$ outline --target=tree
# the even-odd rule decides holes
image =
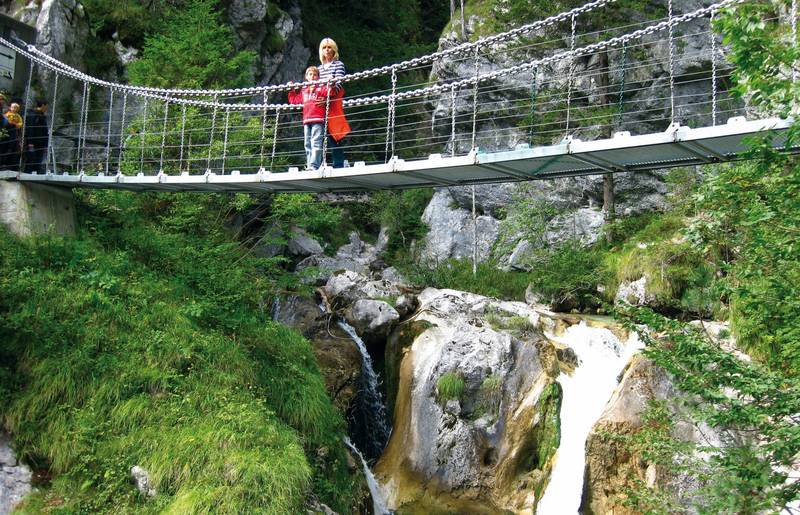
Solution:
[[[173,9],[166,18],[164,24],[146,38],[143,57],[129,65],[129,76],[133,83],[157,87],[210,88],[239,87],[252,82],[252,69],[255,55],[248,51],[234,51],[233,34],[229,26],[223,23],[216,0],[194,0],[180,9]]]

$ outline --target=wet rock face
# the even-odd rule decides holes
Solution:
[[[672,437],[677,440],[715,445],[721,444],[721,433],[704,426],[698,427],[689,422],[689,418],[676,401],[680,395],[666,372],[638,354],[633,357],[608,405],[587,439],[584,489],[582,494],[581,511],[587,514],[606,514],[633,515],[639,512],[623,504],[627,490],[634,488],[634,481],[638,480],[650,487],[656,486],[675,494],[680,506],[690,506],[689,501],[695,497],[699,485],[696,479],[685,475],[675,475],[645,460],[620,441],[607,436],[608,433],[630,436],[642,428],[644,415],[650,402],[654,400],[665,401],[672,412],[671,419],[675,421]]]
[[[238,48],[250,50],[259,55],[259,65],[256,70],[256,81],[261,84],[272,84],[302,79],[305,66],[311,55],[311,50],[306,48],[302,40],[303,28],[299,2],[293,1],[281,6],[284,10],[277,8],[277,4],[262,0],[230,0],[227,7],[228,19],[233,30]]]
[[[343,413],[347,413],[356,398],[358,381],[361,374],[361,356],[354,342],[341,331],[336,324],[331,322],[329,315],[322,313],[315,298],[295,295],[278,298],[279,307],[273,311],[274,319],[302,333],[310,342],[325,383],[328,394],[337,408]]]
[[[387,449],[375,469],[388,493],[391,508],[417,503],[424,497],[443,494],[451,498],[483,502],[483,510],[518,509],[535,501],[537,488],[543,487],[557,439],[559,391],[553,380],[559,373],[555,349],[538,331],[539,313],[522,303],[497,301],[469,293],[428,288],[419,295],[419,308],[411,328],[401,324],[389,340],[405,350],[400,367],[393,433]],[[501,325],[507,323],[517,329],[494,328],[487,318]],[[446,382],[455,383],[457,393],[453,393]],[[410,340],[414,341],[407,348],[400,342]]]
[[[32,474],[29,468],[25,465],[19,462],[10,444],[9,436],[0,430],[0,515],[4,515],[12,512],[14,508],[31,490],[31,484]]]

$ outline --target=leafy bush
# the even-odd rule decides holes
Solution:
[[[459,400],[465,391],[465,382],[463,378],[459,373],[450,371],[441,375],[437,381],[437,399],[441,402],[445,402],[449,400]]]
[[[476,275],[472,274],[472,262],[468,260],[451,260],[429,268],[424,265],[419,265],[412,267],[405,265],[401,269],[413,283],[439,288],[449,288],[467,291],[493,297],[520,300],[524,299],[524,293],[529,281],[528,274],[516,272],[506,272],[498,269],[495,263],[489,262],[479,263]]]

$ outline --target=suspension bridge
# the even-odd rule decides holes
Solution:
[[[421,57],[336,78],[346,92],[343,106],[353,131],[341,142],[348,162],[344,168],[332,168],[325,160],[318,170],[306,170],[299,106],[282,102],[293,87],[327,83],[321,81],[220,90],[149,88],[105,81],[86,74],[27,45],[0,38],[0,43],[30,62],[25,108],[37,86],[51,102],[46,168],[38,174],[7,170],[0,175],[20,181],[66,187],[114,188],[132,190],[209,191],[334,192],[480,184],[650,170],[739,160],[750,136],[774,133],[773,145],[782,148],[781,132],[790,126],[791,120],[755,115],[731,94],[733,69],[726,61],[724,44],[711,26],[721,11],[739,7],[745,0],[725,0],[686,13],[676,13],[670,0],[660,16],[596,30],[592,17],[615,7],[615,0],[596,0],[579,7],[500,34],[458,44]],[[80,108],[59,112],[59,91],[68,85],[80,93]],[[796,5],[786,17],[787,36],[797,41]]]

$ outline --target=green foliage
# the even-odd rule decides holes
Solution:
[[[390,260],[402,260],[405,253],[413,241],[420,241],[427,233],[428,228],[421,220],[422,215],[433,194],[433,190],[429,188],[403,190],[402,192],[382,191],[374,195],[371,202],[376,212],[374,218],[380,226],[386,228],[388,239],[386,254]]]
[[[232,30],[222,22],[216,0],[193,0],[180,8],[168,10],[163,22],[146,38],[142,57],[130,64],[128,69],[131,83],[157,87],[214,88],[243,86],[252,81],[252,67],[255,55],[250,51],[234,51]]]
[[[645,355],[669,373],[679,390],[684,393],[693,417],[730,435],[724,445],[718,447],[704,441],[695,448],[709,458],[698,462],[691,447],[670,442],[669,428],[649,420],[650,431],[645,433],[640,446],[645,459],[668,465],[672,471],[681,470],[676,464],[687,463],[686,468],[705,482],[697,499],[704,513],[756,513],[764,510],[777,511],[800,494],[800,482],[786,482],[788,466],[795,460],[800,447],[800,434],[797,417],[800,412],[800,389],[792,376],[780,370],[770,370],[757,363],[744,361],[710,341],[701,332],[643,309],[630,309],[623,314],[628,329],[637,330],[646,346]],[[751,439],[738,439],[733,436],[746,434],[759,435]],[[664,421],[665,415],[662,408],[661,413],[656,419]]]
[[[14,435],[22,457],[54,474],[54,481],[30,501],[31,512],[38,505],[60,505],[68,512],[299,512],[309,494],[340,510],[348,510],[354,488],[342,442],[345,424],[328,399],[309,344],[299,335],[269,321],[263,309],[282,275],[274,261],[253,258],[221,228],[229,213],[242,207],[242,198],[213,195],[130,194],[98,190],[82,194],[80,217],[86,230],[78,239],[42,237],[24,243],[5,233],[0,240],[0,285],[4,293],[0,301],[0,416]],[[146,467],[160,495],[150,501],[137,494],[128,476],[133,464]],[[8,379],[12,370],[20,385]]]
[[[462,376],[458,372],[450,371],[441,375],[437,381],[437,400],[444,403],[449,400],[459,400],[465,392],[465,382]]]
[[[403,267],[403,271],[412,283],[439,288],[449,288],[472,292],[487,296],[508,299],[523,300],[529,278],[527,274],[516,272],[506,272],[498,269],[496,263],[490,262],[478,263],[476,275],[472,274],[472,262],[468,260],[450,260],[429,268],[423,265],[419,265],[412,267]]]

